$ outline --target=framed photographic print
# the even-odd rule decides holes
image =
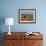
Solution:
[[[19,9],[19,23],[36,23],[36,9]]]

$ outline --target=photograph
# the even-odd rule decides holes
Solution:
[[[36,23],[36,9],[19,9],[19,23]]]

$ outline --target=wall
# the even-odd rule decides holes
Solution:
[[[21,31],[22,32],[27,31],[31,32],[32,31],[36,31],[45,32],[46,30],[46,5],[45,7],[46,1],[44,0],[40,1],[42,0],[0,0],[1,4],[0,7],[1,5],[0,10],[1,10],[0,17],[3,17],[1,18],[6,17],[4,18],[8,17],[12,17],[16,20],[14,20],[15,22],[14,26],[11,27],[11,31],[14,31],[12,32],[17,31]],[[36,24],[19,24],[18,21],[18,15],[19,17],[18,13],[18,9],[31,9],[32,8],[36,9]],[[8,31],[8,25],[7,27],[4,23],[1,27],[2,32]]]

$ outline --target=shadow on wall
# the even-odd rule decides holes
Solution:
[[[2,31],[2,26],[5,22],[5,17],[4,16],[0,16],[0,46],[3,46],[3,35],[4,33]]]
[[[0,16],[0,33],[2,33],[2,26],[5,22],[5,17],[4,16]]]

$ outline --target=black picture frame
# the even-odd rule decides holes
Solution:
[[[19,17],[18,22],[21,23],[36,23],[36,9],[19,9],[18,14],[19,12]]]

